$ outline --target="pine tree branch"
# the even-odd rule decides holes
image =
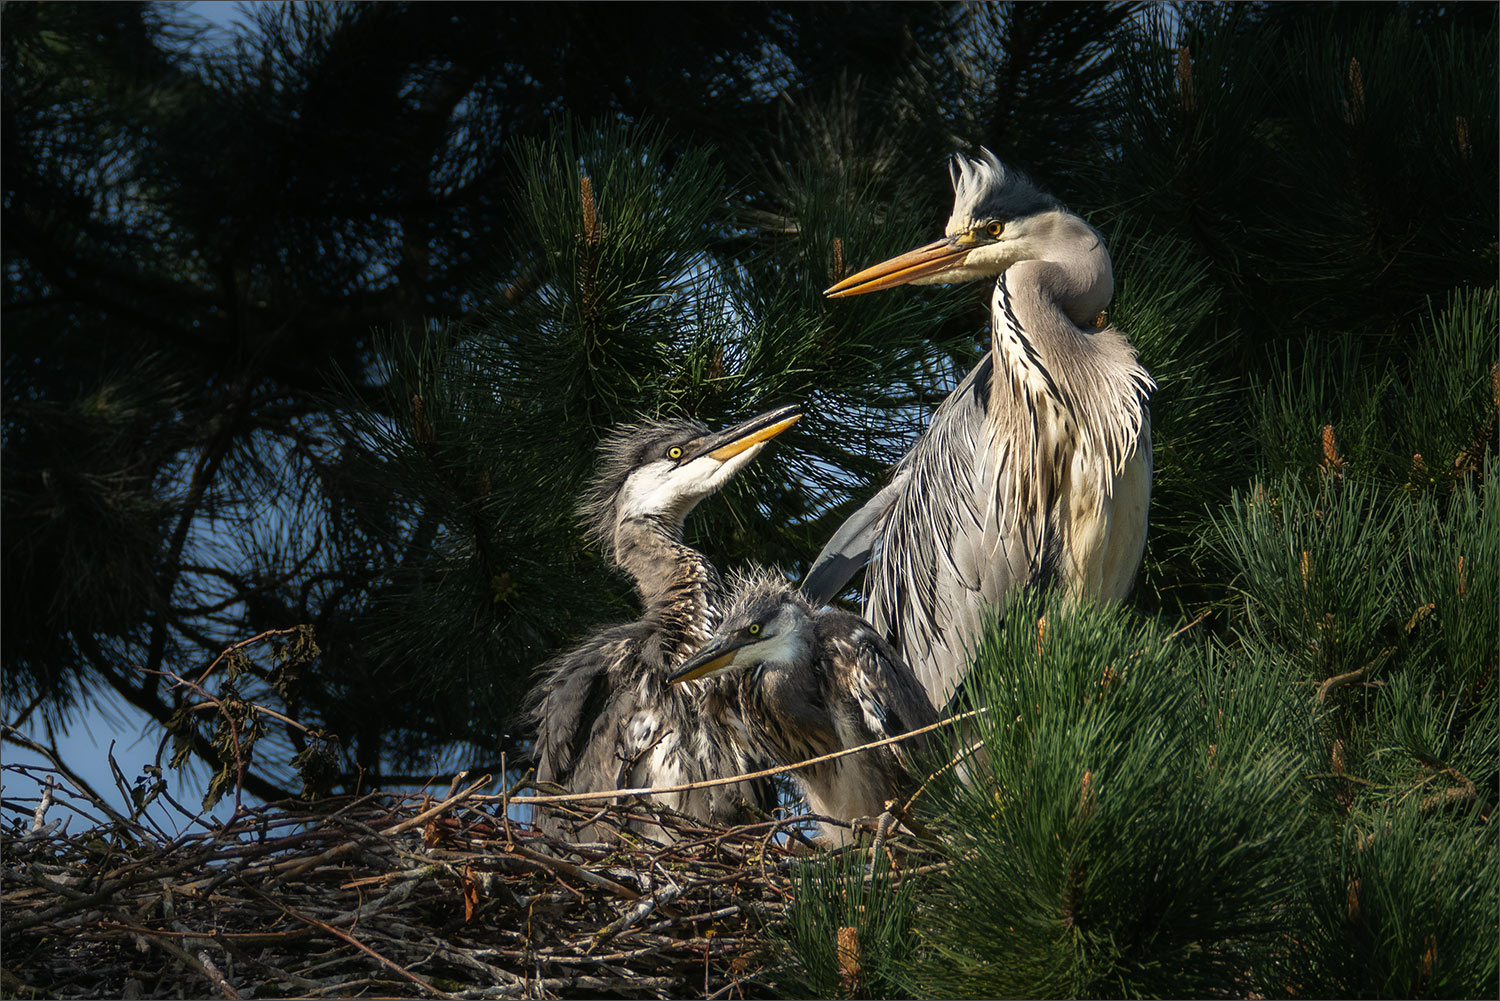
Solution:
[[[219,467],[227,455],[238,427],[238,418],[250,401],[250,393],[243,385],[232,397],[220,418],[218,426],[196,462],[165,559],[164,574],[157,591],[157,598],[161,602],[152,631],[145,668],[153,673],[160,670],[164,655],[172,595],[183,570],[181,556],[189,531]]]
[[[318,546],[314,546],[295,566],[279,573],[265,583],[251,584],[242,575],[221,568],[197,564],[183,564],[183,572],[219,579],[230,585],[234,592],[231,596],[210,604],[191,606],[179,606],[173,609],[174,626],[181,617],[200,617],[214,614],[248,600],[250,596],[272,592],[298,579],[307,564],[317,554]]]
[[[1424,798],[1419,805],[1419,809],[1424,813],[1432,812],[1444,806],[1471,801],[1477,797],[1477,786],[1472,780],[1452,767],[1447,767],[1442,771],[1459,782],[1460,786],[1438,791]]]
[[[91,636],[75,635],[81,648],[98,673],[126,702],[145,713],[166,729],[176,715],[176,709],[155,696],[155,689],[133,685],[115,671],[113,663],[104,657]],[[293,794],[254,772],[246,770],[243,788],[267,802],[276,802],[294,798]],[[217,767],[219,759],[210,742],[192,729],[186,736],[190,750],[210,767]]]
[[[206,321],[212,318],[217,293],[183,283],[153,281],[131,273],[114,274],[112,264],[95,256],[82,261],[50,246],[28,219],[9,209],[0,209],[0,221],[11,249],[25,257],[51,286],[65,291],[68,295],[55,297],[57,306],[66,307],[69,302],[82,304],[129,323],[197,356],[219,362],[225,357],[234,338],[214,336],[215,323],[203,322],[199,328],[171,321],[161,311],[137,307],[126,295],[174,301],[180,306],[184,298],[196,300],[190,311]],[[392,291],[382,289],[357,292],[342,300],[336,312],[306,316],[300,325],[283,324],[283,337],[291,341],[351,343],[367,336],[375,317],[388,317],[396,300]],[[313,370],[286,363],[283,359],[274,356],[261,359],[264,373],[291,388],[311,392],[327,391],[326,379]],[[373,409],[385,401],[376,389],[358,384],[349,388]],[[77,275],[103,275],[104,281],[86,281]],[[106,290],[111,279],[120,286],[120,295]],[[9,303],[2,310],[10,313]]]
[[[1213,613],[1213,609],[1207,609],[1201,613],[1193,620],[1175,630],[1166,637],[1163,642],[1169,641],[1181,634],[1191,629],[1203,621]]]
[[[49,693],[43,688],[38,691],[27,705],[9,725],[15,728],[20,728],[43,701]]]
[[[1382,651],[1374,658],[1363,666],[1355,670],[1331,677],[1319,685],[1316,695],[1316,703],[1322,705],[1334,691],[1348,684],[1361,680],[1370,672],[1379,668],[1397,650],[1394,646]]]

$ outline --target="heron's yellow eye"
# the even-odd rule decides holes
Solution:
[[[668,456],[673,459],[680,459],[683,454],[682,448],[678,446],[672,446],[668,452]]]
[[[1004,227],[1002,223],[998,221],[991,221],[986,227],[986,231],[991,238],[998,238],[1002,232]]]
[[[748,626],[747,631],[750,635],[758,635],[761,630],[761,626],[758,624],[752,624]]]

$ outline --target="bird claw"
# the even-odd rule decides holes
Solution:
[[[889,811],[885,811],[876,818],[865,818],[861,819],[861,825],[873,824],[875,833],[871,846],[867,874],[872,877],[875,871],[876,855],[877,850],[884,849],[888,860],[894,868],[896,862],[895,858],[885,843],[890,831],[896,824],[896,817]]]

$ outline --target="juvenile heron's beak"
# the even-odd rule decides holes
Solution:
[[[971,243],[961,243],[953,238],[946,237],[860,271],[844,279],[825,291],[825,296],[836,298],[861,294],[897,286],[963,266],[968,254],[976,247]]]
[[[668,679],[669,684],[675,684],[686,681],[695,680],[721,672],[733,666],[738,651],[752,641],[743,637],[733,636],[712,642],[697,653]]]
[[[684,462],[706,455],[718,461],[723,462],[762,442],[772,439],[800,420],[802,415],[797,405],[790,405],[766,412],[718,433],[708,435],[692,443],[689,455],[684,457]]]

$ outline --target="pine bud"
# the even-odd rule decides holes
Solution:
[[[1189,47],[1184,46],[1178,48],[1178,56],[1177,79],[1181,107],[1185,118],[1191,118],[1196,109],[1193,88],[1191,57]]]
[[[425,413],[425,402],[421,395],[413,395],[411,401],[413,420],[413,437],[418,444],[425,446],[430,446],[436,438],[432,426]]]
[[[492,576],[489,583],[492,594],[492,604],[497,605],[510,600],[519,594],[520,589],[509,571],[503,571]]]
[[[832,244],[833,256],[832,278],[835,285],[845,277],[845,270],[842,241],[841,237],[835,237]]]
[[[584,175],[580,181],[580,190],[582,205],[583,231],[585,242],[590,246],[597,246],[601,240],[601,235],[592,188],[591,179]]]
[[[1427,603],[1417,608],[1410,619],[1405,628],[1405,632],[1409,635],[1415,630],[1419,623],[1436,609],[1435,603]],[[1460,568],[1462,559],[1460,555]]]
[[[1095,812],[1097,801],[1094,784],[1090,770],[1085,770],[1082,777],[1079,816],[1081,822],[1087,822]]]
[[[861,953],[857,928],[852,926],[843,926],[838,929],[836,947],[840,984],[845,997],[853,997],[857,992],[862,974]]]
[[[1361,916],[1360,894],[1361,886],[1361,880],[1357,877],[1349,883],[1347,898],[1347,912],[1349,923],[1358,924]]]
[[[1365,116],[1365,97],[1361,66],[1356,58],[1351,58],[1348,70],[1350,93],[1348,122],[1352,125],[1362,122]]]
[[[1338,452],[1333,426],[1329,424],[1323,426],[1321,436],[1323,459],[1322,465],[1324,470],[1334,476],[1341,476],[1345,465],[1344,461]]]
[[[1341,777],[1345,775],[1345,745],[1343,740],[1335,740],[1332,747],[1331,760],[1331,770],[1334,775]]]
[[[580,191],[582,211],[583,239],[588,251],[581,257],[579,275],[579,288],[586,321],[592,326],[598,321],[598,311],[595,296],[596,289],[595,272],[597,254],[593,253],[600,241],[600,227],[590,178],[584,175],[580,179]]]

